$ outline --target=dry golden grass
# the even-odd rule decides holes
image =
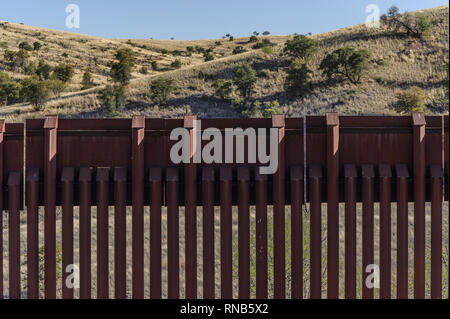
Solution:
[[[296,116],[318,114],[334,111],[344,114],[397,114],[392,106],[397,92],[412,86],[419,86],[426,92],[428,105],[436,106],[445,93],[445,64],[448,60],[449,46],[449,16],[448,5],[413,13],[427,15],[435,24],[432,35],[423,40],[390,33],[385,28],[369,29],[363,24],[313,36],[322,42],[320,49],[310,62],[313,73],[311,92],[302,98],[291,101],[287,99],[283,88],[286,71],[289,61],[281,54],[284,42],[292,36],[264,36],[276,44],[272,55],[266,55],[260,50],[252,50],[248,38],[237,38],[232,42],[227,39],[188,41],[166,40],[111,40],[35,28],[7,23],[5,29],[0,31],[9,48],[16,48],[19,42],[26,40],[31,43],[37,39],[46,44],[42,50],[33,54],[33,60],[42,57],[54,64],[62,61],[61,53],[69,52],[68,62],[75,65],[78,71],[69,89],[74,92],[67,92],[49,102],[45,112],[34,112],[28,104],[0,108],[0,117],[16,121],[32,116],[39,117],[46,113],[54,113],[68,117],[107,117],[97,97],[100,86],[88,91],[79,91],[82,72],[88,69],[94,73],[96,82],[103,85],[108,82],[108,62],[112,61],[116,48],[129,46],[137,53],[138,61],[132,82],[128,89],[128,104],[122,114],[127,117],[138,113],[153,117],[180,117],[189,110],[201,117],[230,117],[241,116],[231,108],[231,100],[223,101],[215,98],[212,83],[219,78],[231,78],[233,68],[238,65],[249,64],[258,72],[268,70],[268,77],[259,77],[253,98],[263,102],[277,100],[287,116]],[[318,69],[321,60],[328,52],[347,45],[372,51],[371,69],[365,75],[361,84],[355,85],[349,83],[335,84],[327,83]],[[177,89],[166,106],[155,105],[148,97],[149,83],[160,75],[174,79]],[[196,53],[191,56],[174,56],[170,52],[175,50],[186,51],[187,46],[200,46],[206,49],[214,47],[215,61],[204,62],[202,55]],[[170,70],[170,63],[176,59],[182,60],[182,69]],[[238,44],[250,51],[232,56],[232,51]],[[432,107],[427,110],[431,113],[447,112],[443,107]],[[151,71],[148,75],[142,75],[138,71],[144,65]],[[157,72],[151,70],[151,61],[158,61],[159,68]],[[11,74],[19,80],[24,74]],[[0,70],[6,68],[0,61]],[[66,50],[61,43],[71,48]],[[0,57],[5,49],[0,48]],[[216,45],[216,41],[220,41],[221,45]],[[168,50],[164,55],[161,50]]]

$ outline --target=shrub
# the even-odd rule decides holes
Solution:
[[[210,53],[212,52],[206,51],[203,53],[204,61],[206,62],[214,60],[214,56]]]
[[[36,74],[36,70],[37,68],[35,63],[34,62],[30,62],[25,68],[25,70],[24,68],[26,74],[28,75],[32,75]]]
[[[239,66],[234,69],[233,82],[236,86],[242,97],[247,98],[251,97],[253,92],[253,88],[257,80],[256,74],[255,70],[248,65],[242,65],[244,66]]]
[[[252,43],[258,42],[258,37],[256,35],[252,35],[249,39],[249,42]]]
[[[330,54],[327,55],[322,61],[319,68],[328,79],[329,80],[335,77],[343,77],[355,84],[360,82],[363,71],[368,68],[369,59],[371,55],[370,51],[363,49],[357,50],[348,46],[336,50]]]
[[[310,87],[310,76],[312,72],[309,70],[306,64],[303,60],[297,59],[292,62],[287,72],[287,77],[284,86],[286,92],[289,98],[294,98],[299,96],[303,96],[306,92],[307,93]]]
[[[4,56],[5,60],[7,61],[11,69],[20,68],[24,68],[26,65],[27,60],[29,56],[28,51],[27,51],[23,49],[18,50],[20,51],[15,52],[8,50],[5,51]]]
[[[33,43],[33,50],[35,51],[39,51],[41,49],[42,45],[41,43],[36,41],[36,42]]]
[[[126,100],[125,91],[125,87],[120,85],[116,85],[112,86],[108,84],[105,89],[101,93],[100,98],[107,111],[111,114],[115,112],[121,111],[125,105]]]
[[[91,88],[95,86],[95,84],[93,81],[91,73],[88,71],[87,71],[83,74],[83,78],[81,83],[82,85],[82,90],[85,90]]]
[[[33,49],[33,48],[28,42],[24,41],[25,42],[21,42],[19,45],[19,49],[22,49],[28,51],[32,51]]]
[[[272,117],[272,115],[279,115],[283,114],[278,101],[271,101],[273,102],[266,101],[268,102],[264,102],[263,108],[264,108],[263,112],[263,116],[267,118],[270,117]]]
[[[43,110],[48,99],[49,99],[51,91],[49,83],[47,80],[42,80],[37,76],[33,76],[27,78],[23,80],[20,94],[23,99],[24,100],[29,102],[33,105],[35,110],[38,111]]]
[[[218,79],[212,85],[215,90],[215,95],[224,100],[232,93],[232,82],[224,79]]]
[[[53,78],[49,80],[48,81],[49,89],[50,89],[52,93],[56,96],[58,96],[65,90],[66,86],[66,82],[63,81],[57,78]]]
[[[265,31],[261,34],[264,36],[266,36],[270,35],[270,32],[269,31]]]
[[[262,47],[262,52],[267,55],[271,55],[273,52],[273,48],[272,46],[268,46],[266,45]]]
[[[270,70],[268,69],[263,69],[259,72],[258,73],[258,77],[264,78],[268,78],[270,74]]]
[[[139,71],[140,73],[144,75],[148,74],[148,68],[144,66],[143,65]]]
[[[47,80],[50,78],[50,74],[52,70],[52,67],[48,64],[42,60],[40,60],[36,69],[36,75],[38,75],[41,79],[42,80]]]
[[[308,61],[311,56],[317,51],[319,46],[319,42],[304,35],[296,35],[293,40],[287,40],[285,44],[284,53],[291,57],[296,58],[302,59]]]
[[[162,105],[166,105],[171,95],[175,90],[174,82],[172,79],[166,78],[160,78],[153,81],[150,86],[150,98],[156,103]]]
[[[177,59],[171,63],[171,67],[175,69],[180,69],[182,66],[182,62],[178,59]]]
[[[381,19],[388,28],[389,29],[396,33],[401,32],[406,32],[407,36],[412,36],[418,38],[428,35],[432,32],[432,24],[427,16],[421,15],[415,16],[409,13],[401,14],[397,6],[393,6],[389,8],[387,13],[381,16]]]
[[[252,49],[256,50],[259,49],[263,48],[264,46],[265,45],[261,42],[259,42],[255,43],[252,47]]]
[[[407,90],[396,93],[396,109],[401,112],[404,113],[422,112],[425,110],[426,106],[425,107],[426,96],[423,90],[418,87],[414,86]]]
[[[18,101],[20,97],[20,85],[11,79],[7,73],[1,72],[0,73],[0,104],[2,105],[6,104],[6,105],[14,103]]]
[[[135,62],[135,56],[133,51],[128,48],[118,50],[115,56],[116,62],[111,65],[111,69],[110,73],[112,78],[114,82],[119,83],[122,85],[126,85],[130,82],[132,75],[131,75]]]
[[[233,50],[232,54],[234,55],[244,53],[248,51],[242,46],[236,46]]]
[[[151,62],[152,70],[157,71],[158,69],[158,65],[157,61],[153,61]]]
[[[74,67],[71,65],[66,64],[62,64],[54,68],[54,71],[53,71],[56,77],[56,78],[65,83],[67,83],[70,81],[74,74]]]

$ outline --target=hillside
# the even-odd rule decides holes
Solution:
[[[62,62],[74,65],[76,72],[67,89],[61,96],[50,101],[44,111],[36,112],[27,104],[0,107],[0,117],[12,120],[52,113],[70,117],[104,117],[108,116],[101,104],[97,94],[108,82],[109,64],[118,48],[129,47],[136,53],[137,64],[133,72],[133,79],[128,89],[127,104],[121,115],[144,114],[153,117],[179,117],[191,111],[201,117],[228,117],[242,116],[232,107],[232,100],[238,98],[235,91],[229,100],[224,101],[214,97],[213,81],[220,78],[230,79],[236,66],[249,63],[259,74],[252,101],[278,101],[283,111],[290,117],[308,114],[323,114],[329,111],[336,111],[342,114],[397,114],[392,106],[397,92],[417,85],[425,91],[427,98],[428,112],[437,113],[447,112],[441,101],[445,93],[447,75],[445,67],[449,51],[449,6],[445,6],[412,13],[416,15],[425,14],[433,23],[432,34],[424,39],[391,33],[386,28],[368,29],[364,24],[313,36],[320,41],[320,50],[312,57],[311,68],[313,72],[311,91],[301,99],[289,100],[283,90],[289,60],[282,54],[284,43],[293,36],[259,36],[260,41],[265,39],[274,45],[273,53],[264,53],[260,50],[252,49],[254,43],[249,42],[249,38],[189,41],[140,39],[132,40],[105,39],[31,27],[0,21],[0,71],[6,72],[18,81],[28,76],[22,72],[10,70],[3,58],[5,50],[17,50],[19,43],[26,41],[30,43],[41,42],[42,49],[30,53],[30,59],[37,62],[42,58],[54,66]],[[372,53],[369,72],[364,76],[362,83],[355,85],[348,82],[331,84],[325,81],[318,67],[325,55],[342,46],[369,49]],[[149,83],[161,76],[172,78],[175,82],[176,89],[167,106],[156,105],[149,97]],[[86,71],[92,72],[97,87],[86,91],[80,91],[82,74]],[[212,49],[214,60],[205,63],[202,52],[197,48]],[[183,66],[175,71],[170,64],[178,58]],[[247,52],[233,55],[233,49],[242,45]],[[140,74],[142,67],[148,68],[148,74]],[[195,48],[192,53],[188,53],[187,47]],[[152,62],[156,62],[157,68],[152,70]]]

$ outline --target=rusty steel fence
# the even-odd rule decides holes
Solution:
[[[29,119],[25,124],[7,124],[0,120],[0,206],[7,216],[7,225],[0,224],[2,231],[8,226],[8,252],[3,252],[4,244],[0,242],[0,299],[8,288],[8,298],[40,298],[39,233],[44,232],[44,296],[51,299],[57,297],[57,281],[61,280],[62,298],[74,298],[74,289],[65,285],[68,274],[63,271],[62,278],[57,278],[57,207],[61,207],[62,269],[74,263],[74,207],[79,207],[79,242],[80,298],[91,298],[92,289],[91,256],[91,208],[96,206],[96,280],[97,298],[127,298],[127,251],[131,251],[132,298],[143,299],[145,289],[145,236],[149,233],[149,266],[150,298],[160,299],[165,288],[168,298],[180,298],[180,207],[184,207],[185,297],[193,300],[199,296],[197,244],[202,243],[202,298],[233,298],[233,242],[238,242],[238,297],[251,298],[251,232],[255,232],[256,262],[255,279],[256,299],[269,297],[268,240],[268,207],[273,207],[273,293],[273,298],[304,298],[304,277],[308,276],[309,298],[322,298],[323,272],[326,266],[326,297],[339,298],[339,284],[343,282],[346,298],[353,299],[362,289],[362,298],[374,298],[374,290],[364,285],[367,273],[358,274],[357,269],[375,263],[375,235],[379,235],[380,298],[391,298],[392,284],[396,284],[396,298],[407,298],[409,277],[408,226],[412,218],[414,243],[413,266],[414,298],[425,298],[426,285],[431,285],[431,298],[442,298],[443,267],[448,264],[448,255],[443,255],[443,203],[448,200],[449,142],[449,117],[415,114],[411,117],[346,116],[331,114],[292,119],[277,115],[270,119],[203,119],[201,128],[274,128],[278,130],[278,171],[273,175],[260,175],[260,163],[249,163],[247,151],[243,164],[172,164],[169,151],[176,142],[170,140],[170,131],[181,126],[189,130],[192,146],[197,132],[194,116],[168,120],[137,117],[130,119]],[[431,276],[426,276],[426,203],[431,203]],[[344,277],[340,276],[339,206],[345,206]],[[303,234],[305,218],[309,218],[309,273],[304,273]],[[163,262],[162,245],[162,207],[167,207],[167,262]],[[362,260],[358,263],[357,220],[359,202],[362,206]],[[26,256],[21,253],[20,217],[26,211]],[[290,259],[286,258],[286,210],[290,207]],[[396,232],[396,283],[392,277],[392,237]],[[215,243],[215,207],[220,207],[220,242]],[[114,280],[109,279],[109,249],[114,246]],[[238,210],[238,233],[234,239],[232,215],[233,206]],[[197,207],[202,208],[202,239],[197,234]],[[109,207],[114,207],[113,243],[110,239]],[[375,234],[374,208],[379,205],[379,234]],[[326,255],[322,257],[322,232],[326,228]],[[145,207],[149,207],[150,229],[144,226]],[[126,211],[131,205],[133,222],[127,226]],[[255,229],[251,230],[250,215],[253,206],[255,214]],[[131,229],[132,243],[128,246],[126,240],[126,228]],[[39,225],[39,207],[44,209],[43,227]],[[163,264],[167,264],[167,286],[162,277]],[[3,277],[3,263],[8,263],[8,278]],[[391,229],[391,218],[396,215],[397,229]],[[26,258],[26,272],[21,274],[21,262]],[[216,277],[216,263],[220,264],[220,281]],[[22,292],[22,280],[26,280],[26,289]],[[326,224],[320,217],[326,212]],[[290,276],[286,275],[286,267],[290,266]],[[215,249],[215,244],[220,245],[220,254]],[[220,284],[220,295],[214,289]],[[114,295],[109,294],[113,283]]]

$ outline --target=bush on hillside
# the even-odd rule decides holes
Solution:
[[[239,66],[234,69],[233,80],[234,85],[235,85],[243,98],[250,98],[253,93],[253,89],[255,84],[257,80],[256,72],[251,66],[247,65],[242,65],[244,66]]]
[[[299,59],[303,59],[304,61],[308,61],[312,55],[318,51],[319,46],[319,42],[307,36],[303,35],[295,35],[294,39],[286,41],[284,49],[284,53],[293,58]]]
[[[426,108],[425,103],[427,98],[423,90],[418,87],[414,86],[407,90],[399,92],[395,95],[397,100],[395,106],[398,111],[402,113],[407,113],[409,114],[415,112],[424,112]]]
[[[154,103],[161,105],[166,105],[171,95],[175,90],[174,82],[172,79],[166,78],[160,78],[153,81],[150,86],[150,97]]]
[[[351,83],[355,84],[360,82],[363,73],[368,67],[369,60],[371,56],[370,50],[362,49],[357,50],[347,46],[336,50],[326,56],[322,61],[319,68],[327,78],[329,80],[335,78],[339,80],[348,79]]]
[[[6,105],[14,103],[18,101],[20,97],[20,85],[11,79],[7,73],[1,72],[0,73],[0,105]]]
[[[284,86],[284,88],[289,98],[293,99],[297,97],[303,96],[309,91],[310,87],[311,70],[309,70],[306,64],[303,60],[295,59],[291,64],[287,72],[287,77]]]
[[[44,109],[46,103],[50,97],[51,93],[51,88],[49,84],[49,81],[45,80],[41,80],[38,76],[34,75],[36,76],[29,77],[23,80],[21,89],[20,94],[23,100],[31,103],[36,111],[40,111]]]
[[[229,97],[232,92],[232,82],[224,79],[218,79],[212,85],[215,90],[215,95],[221,99],[224,100]]]

